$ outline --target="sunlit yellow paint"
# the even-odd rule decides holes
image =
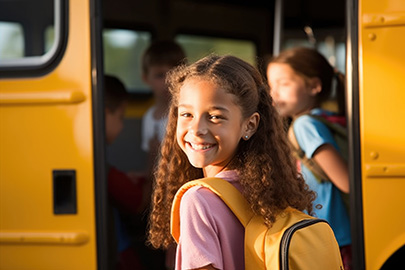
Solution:
[[[89,239],[89,235],[85,232],[79,232],[81,231],[73,232],[29,232],[23,231],[19,232],[15,231],[7,232],[9,231],[2,231],[0,234],[0,243],[3,244],[48,244],[71,245],[79,245],[87,243]]]
[[[360,0],[359,11],[359,23],[360,107],[361,139],[362,175],[363,198],[365,255],[366,269],[379,269],[390,256],[405,243],[405,198],[404,194],[405,186],[405,124],[404,120],[405,110],[404,102],[405,98],[405,49],[405,0]]]
[[[22,92],[14,91],[6,93],[0,93],[0,104],[14,105],[25,104],[33,104],[31,105],[40,104],[58,104],[65,103],[67,104],[72,103],[72,104],[76,103],[83,102],[86,98],[81,90],[72,90],[60,91],[59,89],[55,91],[43,92]]]
[[[95,209],[94,200],[93,130],[91,97],[90,10],[89,1],[71,0],[69,4],[69,36],[65,53],[59,65],[51,73],[38,78],[0,79],[0,269],[97,269]],[[53,210],[52,169],[62,169],[76,170],[77,200],[77,214],[54,215]]]

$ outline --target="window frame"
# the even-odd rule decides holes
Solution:
[[[32,56],[16,59],[4,60],[0,61],[0,78],[32,77],[42,76],[54,70],[61,60],[66,49],[68,40],[69,20],[68,12],[69,12],[69,0],[54,0],[55,8],[54,6],[55,18],[55,42],[50,51],[40,56]]]

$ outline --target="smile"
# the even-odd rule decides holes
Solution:
[[[215,145],[213,144],[197,144],[189,142],[188,143],[191,147],[192,149],[197,150],[204,150],[212,148]]]

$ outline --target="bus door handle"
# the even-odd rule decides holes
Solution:
[[[54,214],[77,214],[76,174],[76,170],[53,170],[52,175],[53,173],[53,210]]]

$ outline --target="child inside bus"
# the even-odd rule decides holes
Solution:
[[[143,183],[142,178],[136,178],[133,173],[123,173],[113,166],[107,165],[108,192],[110,219],[115,232],[114,236],[111,236],[114,243],[110,248],[115,250],[111,250],[111,260],[114,265],[114,269],[121,270],[140,269],[140,260],[138,255],[135,251],[128,228],[130,225],[126,223],[126,217],[130,216],[134,216],[139,213],[142,200],[142,187]],[[123,127],[123,121],[127,103],[127,92],[122,82],[116,77],[105,75],[104,79],[105,93],[104,97],[105,107],[105,129],[106,141],[108,145],[113,143],[120,133]]]
[[[168,79],[172,100],[169,113],[167,132],[161,148],[161,157],[157,167],[150,222],[149,240],[154,247],[167,247],[174,241],[170,233],[170,218],[172,201],[177,190],[188,181],[204,177],[219,177],[228,181],[241,191],[256,213],[262,216],[269,226],[273,223],[276,215],[289,206],[311,213],[315,194],[310,190],[296,169],[279,115],[273,106],[266,82],[258,70],[249,64],[234,56],[220,56],[210,55],[189,66],[184,65],[172,71]],[[220,198],[209,190],[202,187],[193,187],[184,194],[180,208],[180,237],[176,254],[176,269],[244,269],[244,227]]]
[[[186,56],[181,46],[173,41],[156,41],[150,45],[144,53],[142,59],[142,76],[143,80],[152,90],[154,97],[154,105],[147,110],[142,120],[142,137],[141,148],[149,154],[148,163],[148,172],[151,173],[156,157],[157,150],[164,136],[167,122],[167,114],[170,98],[166,83],[166,73],[173,68],[182,63],[186,60]]]
[[[267,68],[267,77],[270,88],[270,93],[277,109],[282,116],[292,118],[293,128],[298,144],[308,158],[315,160],[331,181],[318,181],[315,176],[307,166],[302,163],[300,165],[303,175],[309,187],[317,193],[317,197],[313,204],[322,205],[322,209],[316,208],[314,211],[317,217],[325,219],[329,222],[335,234],[341,250],[342,260],[346,270],[350,269],[351,261],[351,241],[350,224],[348,212],[340,195],[340,191],[349,193],[349,182],[348,165],[339,152],[337,144],[330,131],[324,123],[308,115],[309,114],[344,120],[345,109],[344,104],[344,77],[331,66],[325,57],[314,49],[297,47],[282,52],[271,60]],[[320,108],[324,102],[330,98],[334,87],[338,106],[338,113]]]
[[[151,44],[144,53],[142,59],[142,76],[143,80],[151,89],[153,93],[155,102],[153,106],[149,108],[143,117],[142,122],[142,137],[141,148],[146,152],[148,157],[147,162],[147,175],[150,178],[148,187],[151,189],[152,179],[152,171],[157,155],[158,149],[165,133],[167,121],[167,115],[170,99],[170,95],[165,81],[167,72],[178,65],[186,61],[186,56],[182,47],[174,41],[167,40],[157,41]],[[174,254],[175,248],[167,249],[166,260],[166,268],[171,269],[174,265]],[[150,190],[145,194],[146,206],[150,201]]]

